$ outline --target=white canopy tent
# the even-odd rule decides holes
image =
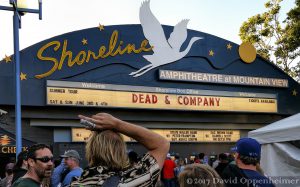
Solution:
[[[262,144],[261,166],[267,176],[282,177],[294,177],[299,179],[298,183],[291,186],[300,186],[300,150],[299,146],[292,145],[290,141],[300,141],[300,113],[289,117],[266,126],[249,132],[248,136],[257,140]],[[275,185],[278,186],[287,186],[285,185]]]

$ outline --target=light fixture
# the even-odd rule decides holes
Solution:
[[[8,112],[4,110],[0,109],[0,115],[7,114]]]

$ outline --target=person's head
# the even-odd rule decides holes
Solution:
[[[105,166],[111,169],[118,170],[122,169],[128,166],[129,162],[128,157],[126,151],[126,145],[124,141],[122,136],[120,134],[110,130],[106,130],[104,131],[93,131],[90,137],[87,142],[86,147],[86,157],[91,167],[96,166]]]
[[[223,162],[228,162],[228,158],[227,154],[223,153],[220,153],[219,156],[218,156],[220,161]]]
[[[49,147],[50,146],[48,146],[44,144],[35,144],[29,148],[27,153],[28,171],[31,176],[33,175],[38,177],[41,182],[43,178],[47,178],[51,176],[52,171],[53,167],[53,155]]]
[[[171,155],[172,154],[168,153],[167,152],[166,159],[170,159],[169,160],[171,159]]]
[[[13,163],[8,163],[5,168],[5,172],[7,176],[9,176],[13,174],[13,169],[15,164]]]
[[[178,164],[180,166],[184,166],[185,164],[185,163],[184,159],[180,158],[179,157]]]
[[[63,158],[67,168],[71,169],[71,171],[74,167],[75,168],[79,166],[79,161],[80,163],[81,158],[79,154],[76,150],[69,150],[65,152],[64,155],[59,156],[62,158]]]
[[[191,155],[189,158],[190,163],[194,163],[195,157],[194,155]]]
[[[191,165],[186,165],[183,171],[179,174],[179,178],[178,179],[180,187],[222,187],[224,186],[222,182],[220,181],[222,180],[215,170],[209,166],[204,164],[189,164]]]
[[[14,167],[14,170],[21,168],[26,169],[28,168],[27,157],[27,152],[26,150],[21,152],[20,152],[17,157],[17,161]]]
[[[237,165],[240,161],[241,162],[246,165],[252,165],[256,166],[257,163],[259,163],[261,154],[261,145],[255,139],[249,138],[242,138],[236,143],[236,147],[234,149],[236,152],[235,158]]]
[[[199,153],[198,157],[199,157],[200,160],[203,160],[205,156],[205,153]]]

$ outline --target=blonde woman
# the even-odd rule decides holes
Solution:
[[[95,126],[88,129],[93,131],[86,145],[86,157],[89,163],[89,167],[84,170],[80,178],[72,183],[71,186],[107,186],[111,187],[118,186],[120,187],[125,186],[155,186],[156,183],[165,158],[170,146],[169,142],[161,136],[147,129],[118,119],[106,113],[97,113],[99,114],[88,117],[80,115],[79,117],[95,124]],[[130,166],[126,150],[126,145],[120,133],[121,133],[134,139],[143,145],[148,149],[148,153],[134,166]]]
[[[180,187],[224,187],[223,181],[214,169],[208,165],[202,164],[193,164],[189,165],[186,165],[184,169],[179,175],[179,179],[178,179]]]

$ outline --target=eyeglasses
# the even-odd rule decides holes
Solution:
[[[34,160],[38,160],[44,163],[48,163],[49,161],[53,162],[54,160],[54,158],[53,157],[49,157],[45,156],[45,157],[38,158],[34,158]]]

